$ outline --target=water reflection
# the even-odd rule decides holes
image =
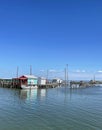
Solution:
[[[41,98],[39,99],[44,99],[45,96],[46,98],[46,89],[24,89],[26,90],[23,89],[21,90],[20,91],[20,99],[25,100],[33,100],[38,98],[39,97]]]
[[[38,90],[40,98],[43,99],[47,96],[46,95],[47,90],[45,89],[39,89],[39,92]]]
[[[20,89],[20,99],[26,100],[27,99],[35,99],[37,96],[37,89],[31,89],[33,90],[27,89],[24,90],[23,88],[21,91]]]
[[[66,87],[57,87],[59,88],[44,89],[40,89],[24,90],[0,88],[0,130],[30,130],[60,130],[90,130],[102,130],[102,100],[102,88],[98,87],[89,88],[83,89],[70,89]],[[6,126],[5,124],[6,121]]]

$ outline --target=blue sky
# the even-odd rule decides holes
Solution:
[[[16,67],[19,66],[19,74],[29,73],[29,66],[32,65],[34,75],[46,75],[46,71],[49,70],[49,74],[61,77],[65,76],[63,71],[67,63],[69,66],[69,79],[91,79],[94,73],[97,74],[97,78],[101,79],[102,75],[101,73],[102,67],[102,62],[101,58],[102,54],[102,10],[102,0],[14,0],[4,0],[0,2],[0,61],[0,77],[14,77],[16,74]]]

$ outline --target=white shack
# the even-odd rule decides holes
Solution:
[[[56,83],[61,84],[63,80],[58,78],[56,78],[52,80],[52,83]]]
[[[46,78],[42,77],[39,77],[38,80],[38,85],[46,85]]]

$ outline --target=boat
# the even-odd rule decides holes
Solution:
[[[21,85],[21,89],[37,89],[39,87],[36,85]]]

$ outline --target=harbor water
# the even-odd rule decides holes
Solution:
[[[74,89],[70,89],[66,87],[58,87],[56,88],[46,89],[42,89],[24,90],[14,89],[0,88],[0,130],[102,130],[102,87],[82,88]]]

